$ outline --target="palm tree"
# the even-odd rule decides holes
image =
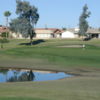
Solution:
[[[8,19],[11,14],[11,12],[10,11],[6,11],[5,10],[4,15],[6,18],[6,29],[8,26]],[[7,32],[6,34],[6,39],[7,37]]]

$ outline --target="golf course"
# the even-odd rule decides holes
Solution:
[[[0,83],[0,100],[99,100],[100,98],[100,40],[98,39],[93,39],[89,41],[82,41],[82,39],[54,39],[38,40],[34,39],[33,41],[33,45],[32,46],[28,45],[29,41],[28,39],[23,39],[15,40],[11,39],[13,40],[9,40],[9,43],[5,43],[3,44],[3,48],[0,48],[0,68],[25,68],[39,70],[56,71],[63,72],[74,75],[73,77],[61,79],[59,80],[50,81],[34,82],[14,82]]]

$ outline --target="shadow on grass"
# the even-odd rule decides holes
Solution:
[[[41,39],[34,41],[32,43],[28,42],[30,43],[21,43],[18,45],[35,45],[45,42],[45,40]]]

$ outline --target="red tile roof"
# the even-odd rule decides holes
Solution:
[[[0,33],[7,32],[9,31],[9,29],[5,27],[0,27]]]

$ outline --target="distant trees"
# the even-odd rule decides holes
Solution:
[[[66,27],[62,27],[62,30],[65,31],[68,29]]]
[[[86,32],[87,32],[89,25],[88,26],[88,21],[86,20],[89,16],[90,17],[91,12],[88,11],[88,7],[86,3],[83,8],[83,11],[79,19],[79,35],[82,36],[87,36]]]
[[[4,15],[6,18],[6,26],[8,26],[8,19],[11,14],[11,12],[10,11],[6,11],[5,10]]]
[[[34,28],[34,26],[37,22],[39,18],[38,10],[35,6],[31,6],[29,2],[26,1],[16,0],[17,5],[16,8],[16,14],[19,16],[17,18],[12,20],[10,24],[10,29],[15,32],[17,33],[21,33],[24,37],[28,37],[29,35],[30,39],[30,41],[32,45],[32,40],[35,35]]]
[[[11,14],[11,12],[10,11],[6,11],[5,10],[4,15],[6,18],[6,28],[8,28],[9,21],[8,20],[8,19]],[[8,35],[7,34],[6,32],[6,39]]]

